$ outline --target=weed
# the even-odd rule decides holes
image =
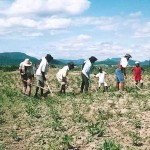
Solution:
[[[68,150],[71,146],[72,148],[71,143],[73,140],[73,135],[71,135],[65,134],[62,138],[62,143],[63,143],[65,147],[67,147]]]
[[[13,140],[19,142],[21,140],[22,140],[19,136],[18,138],[17,132],[13,130],[11,132],[11,136]]]
[[[135,127],[136,128],[141,129],[142,125],[140,120],[136,119],[136,121],[135,119],[133,123]]]
[[[27,112],[29,116],[39,118],[42,116],[39,114],[39,110],[36,108],[30,105],[27,105],[26,108],[26,112]]]
[[[99,119],[102,120],[107,120],[111,118],[113,118],[113,114],[108,111],[100,110],[99,111]]]
[[[132,138],[133,145],[138,146],[142,146],[143,145],[142,142],[142,138],[140,137],[140,133],[138,132],[132,132],[128,135]]]
[[[87,122],[87,121],[83,114],[75,114],[71,115],[72,120],[75,122],[83,123]]]
[[[121,145],[120,144],[116,144],[113,140],[105,140],[105,141],[102,146],[99,150],[121,150]]]
[[[5,118],[1,116],[0,119],[0,123],[1,125],[5,123],[6,123],[6,119]]]
[[[102,137],[104,135],[105,131],[104,127],[98,122],[96,124],[92,123],[91,125],[88,125],[88,130],[89,132],[92,136],[97,135],[99,136],[97,137]]]
[[[2,143],[4,144],[0,144],[0,150],[6,150],[6,143]]]

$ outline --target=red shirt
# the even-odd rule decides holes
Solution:
[[[142,68],[140,66],[138,67],[134,67],[133,70],[135,80],[138,81],[142,79],[141,76],[142,72]]]

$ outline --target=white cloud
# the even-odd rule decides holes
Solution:
[[[134,36],[136,38],[150,37],[150,22],[146,22],[146,23],[139,25],[135,31]]]
[[[73,20],[66,18],[59,18],[53,17],[40,20],[28,19],[29,18],[17,17],[12,17],[8,18],[0,18],[0,28],[1,28],[0,32],[6,33],[2,31],[9,30],[10,30],[15,33],[16,33],[16,29],[22,29],[22,31],[27,30],[29,30],[29,32],[31,28],[32,29],[37,30],[36,32],[40,31],[39,30],[43,31],[41,30],[46,30],[50,29],[49,30],[57,29],[61,30],[59,29],[64,29],[68,28],[71,24],[71,21]]]
[[[0,21],[0,27],[6,28],[10,27],[8,28],[15,27],[20,27],[18,26],[22,27],[20,26],[25,27],[36,27],[37,26],[37,22],[31,19],[28,19],[20,17],[11,17],[9,18],[1,18]]]
[[[33,32],[29,33],[23,33],[23,36],[30,37],[36,37],[43,36],[43,33],[37,32]]]
[[[87,0],[37,0],[33,1],[29,0],[15,0],[12,4],[5,12],[6,14],[11,15],[23,15],[34,14],[36,15],[41,14],[45,14],[49,15],[55,13],[60,13],[75,14],[79,14],[83,12],[84,11],[89,8],[90,4],[91,3]]]
[[[99,30],[108,31],[113,31],[117,29],[120,23],[121,19],[120,17],[81,17],[74,20],[74,25],[79,26],[83,26],[87,25],[86,26],[90,25],[91,27],[91,25],[96,26]]]
[[[137,11],[139,12],[135,12],[128,15],[131,17],[138,17],[142,16],[142,12],[141,11]]]
[[[47,18],[42,21],[40,21],[38,28],[39,29],[63,29],[69,27],[71,24],[71,19],[65,18],[56,18],[50,17],[52,18]]]

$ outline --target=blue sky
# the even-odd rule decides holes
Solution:
[[[121,57],[125,55],[125,53],[130,53],[134,60],[141,61],[150,59],[150,5],[149,0],[37,0],[33,1],[29,0],[0,0],[0,52],[23,52],[29,55],[39,58],[43,57],[45,54],[50,53],[55,59],[86,59],[92,55],[96,56],[100,60],[111,58]]]

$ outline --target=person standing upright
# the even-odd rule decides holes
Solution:
[[[143,88],[143,84],[142,75],[143,71],[144,71],[142,67],[141,67],[139,62],[135,62],[135,66],[132,70],[134,75],[135,84],[138,85],[138,83],[140,83],[140,87]]]
[[[82,67],[82,73],[81,71],[82,81],[80,91],[80,93],[83,93],[83,91],[88,92],[89,84],[90,76],[93,65],[96,60],[97,62],[97,58],[93,56],[92,56],[86,61],[85,61]]]
[[[39,65],[37,71],[36,69],[37,84],[36,91],[34,97],[37,97],[38,91],[40,87],[41,91],[41,96],[43,96],[44,81],[46,81],[46,77],[45,76],[48,71],[49,66],[49,62],[54,59],[53,58],[50,54],[47,54],[46,57],[43,57]]]
[[[123,58],[122,56],[120,63],[119,62],[118,67],[115,71],[116,77],[116,88],[117,92],[120,88],[119,89],[119,84],[121,84],[121,90],[124,91],[125,82],[126,74],[126,68],[128,65],[128,61],[131,57],[131,55],[130,54],[126,54]]]

